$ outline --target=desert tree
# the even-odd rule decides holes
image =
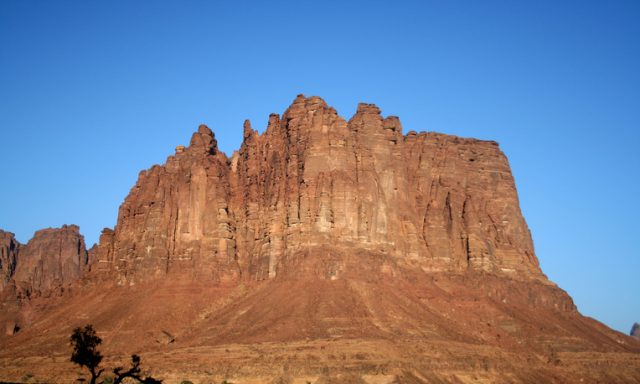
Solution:
[[[71,359],[72,362],[88,369],[91,375],[90,384],[95,384],[98,378],[105,369],[99,368],[99,366],[103,357],[97,349],[102,340],[96,333],[92,325],[88,324],[83,328],[78,327],[74,329],[70,339],[70,342],[73,348]]]
[[[98,377],[103,373],[104,369],[99,367],[103,357],[96,348],[101,344],[102,340],[96,333],[91,324],[81,328],[79,327],[74,329],[70,339],[73,349],[71,361],[89,370],[91,374],[90,384],[96,384]],[[113,370],[114,375],[113,384],[121,384],[125,379],[129,378],[144,384],[160,384],[163,382],[150,376],[144,376],[141,372],[140,366],[141,360],[139,356],[135,354],[131,356],[131,367],[126,370],[122,367],[118,367]]]
[[[127,378],[131,378],[136,380],[141,383],[146,384],[160,384],[163,382],[150,376],[144,377],[141,374],[140,366],[141,360],[139,356],[135,354],[131,356],[131,367],[127,370],[125,372],[123,367],[118,367],[113,370],[115,376],[113,384],[120,384],[123,380]]]

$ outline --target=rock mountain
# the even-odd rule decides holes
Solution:
[[[91,320],[111,343],[106,348],[116,354],[147,349],[154,352],[150,362],[160,373],[177,382],[188,375],[203,381],[232,377],[248,382],[480,382],[632,382],[640,379],[639,342],[580,315],[569,296],[549,281],[540,269],[526,222],[520,211],[514,180],[507,160],[496,142],[404,130],[397,116],[383,117],[377,106],[362,103],[348,122],[318,97],[298,96],[282,116],[270,114],[266,131],[260,135],[246,120],[242,145],[230,158],[219,150],[212,130],[201,124],[187,147],[179,146],[166,162],[143,172],[121,206],[115,228],[103,230],[99,243],[87,251],[77,225],[39,231],[27,245],[20,245],[9,232],[0,232],[1,286],[7,335],[0,342],[8,353],[0,354],[0,366],[12,367],[2,379],[14,380],[43,355],[65,353],[59,344],[72,327]],[[160,342],[165,334],[175,335],[169,344]],[[49,368],[40,373],[46,378],[56,371]]]
[[[320,98],[299,96],[283,116],[271,115],[266,132],[260,135],[245,121],[243,145],[230,159],[218,150],[213,133],[203,124],[193,136],[190,145],[169,158],[164,166],[155,166],[140,174],[138,181],[120,208],[116,230],[105,230],[95,253],[96,268],[118,278],[122,284],[174,273],[184,273],[194,278],[230,281],[239,279],[264,280],[286,272],[288,264],[319,247],[328,245],[343,250],[360,249],[387,255],[396,262],[431,271],[487,271],[520,278],[543,278],[534,253],[530,233],[520,212],[514,181],[506,158],[495,143],[431,133],[410,133],[404,137],[399,119],[394,117],[383,118],[378,107],[361,103],[355,115],[347,122]]]

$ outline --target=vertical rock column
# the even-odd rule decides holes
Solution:
[[[15,238],[13,233],[7,232],[0,230],[0,291],[1,293],[4,289],[11,281],[15,272],[16,264],[16,259],[20,245]]]

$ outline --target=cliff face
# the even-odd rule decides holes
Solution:
[[[398,264],[415,266],[423,270],[463,272],[469,270],[491,272],[524,279],[544,279],[535,256],[529,231],[520,211],[514,182],[508,162],[496,143],[432,133],[403,133],[398,117],[383,117],[374,105],[360,104],[355,115],[347,122],[320,98],[299,96],[282,116],[270,115],[267,130],[260,135],[245,122],[243,146],[229,159],[218,149],[213,134],[206,126],[200,126],[186,149],[179,148],[164,164],[140,173],[138,181],[121,207],[115,231],[105,230],[95,253],[97,271],[116,275],[120,283],[173,273],[225,282],[241,278],[256,280],[272,278],[285,271],[292,262],[320,248],[359,250],[383,255]]]
[[[79,232],[79,227],[74,225],[65,225],[60,228],[49,228],[37,231],[32,239],[25,245],[20,245],[10,233],[0,232],[0,245],[3,279],[2,289],[11,284],[15,284],[19,293],[26,295],[39,294],[68,284],[78,279],[86,270],[88,261],[84,238]]]

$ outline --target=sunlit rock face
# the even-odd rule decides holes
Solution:
[[[105,229],[97,248],[91,251],[95,270],[106,272],[123,284],[170,274],[178,274],[221,282],[269,279],[287,271],[289,264],[320,247],[380,253],[395,263],[430,271],[485,271],[523,279],[544,279],[535,256],[529,231],[520,211],[514,180],[507,160],[495,142],[463,138],[435,133],[403,133],[400,120],[395,116],[384,117],[374,104],[360,104],[355,115],[348,122],[320,98],[299,95],[282,116],[271,114],[266,132],[259,134],[245,121],[243,144],[230,158],[219,150],[212,131],[202,124],[187,147],[179,147],[166,163],[143,172],[120,208],[117,224],[113,231]]]
[[[79,227],[75,225],[65,225],[60,228],[48,228],[37,231],[32,239],[25,245],[19,246],[19,251],[16,258],[15,270],[12,277],[19,290],[27,295],[36,294],[64,286],[79,279],[86,272],[88,259],[84,238],[79,231]]]

